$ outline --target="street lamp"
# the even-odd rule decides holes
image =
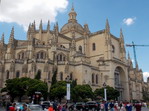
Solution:
[[[67,103],[70,99],[70,77],[68,75],[65,79],[67,83],[67,93],[66,95]]]
[[[104,100],[107,101],[107,94],[106,89],[107,91],[106,87],[106,83],[104,81],[103,85],[104,89]]]

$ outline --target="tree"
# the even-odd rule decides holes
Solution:
[[[93,96],[93,93],[91,87],[88,85],[78,85],[73,88],[73,92],[74,94],[72,95],[77,96],[73,98],[75,102],[76,101],[87,101],[87,99],[91,98],[92,100]]]
[[[62,97],[63,99],[66,94],[66,82],[64,81],[60,81],[51,86],[50,95],[50,99],[54,99],[52,100],[59,99],[57,100],[61,101]]]
[[[35,91],[39,91],[44,95],[42,96],[46,97],[48,88],[46,84],[42,81],[35,79],[33,79],[24,77],[22,78],[18,78],[10,79],[6,80],[6,86],[7,87],[3,88],[2,92],[5,89],[11,97],[13,99],[10,101],[13,101],[15,97],[19,97],[19,101],[21,101],[21,97],[24,95],[32,96],[35,92]]]
[[[113,100],[117,99],[120,95],[119,91],[113,88],[114,87],[106,86],[107,92],[107,99],[110,100],[112,99]],[[101,89],[97,89],[94,91],[95,97],[99,96],[103,98],[104,98],[104,88],[99,88]]]

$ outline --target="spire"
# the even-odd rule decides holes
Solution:
[[[14,39],[14,27],[12,27],[11,34],[10,33],[9,43],[12,43]]]
[[[42,19],[40,22],[39,30],[42,30]]]
[[[3,32],[1,39],[1,41],[4,45],[4,33]]]
[[[86,33],[90,33],[90,31],[88,25],[89,24],[84,24],[84,30]]]
[[[128,53],[128,60],[131,60],[129,52]]]
[[[120,30],[120,41],[124,43],[124,38],[122,28]]]
[[[106,20],[106,24],[105,29],[108,34],[110,31],[110,26],[107,18]]]
[[[48,19],[47,30],[48,32],[50,29],[50,21]]]
[[[70,12],[69,13],[69,18],[68,22],[77,22],[76,18],[77,14],[74,9],[74,5],[72,3],[72,7]]]
[[[36,26],[35,19],[33,23],[34,29],[35,30],[36,30]]]

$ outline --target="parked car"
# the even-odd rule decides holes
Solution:
[[[85,110],[85,103],[83,102],[77,102],[75,105],[75,107],[76,109],[81,111]]]
[[[74,103],[72,103],[68,105],[68,107],[69,111],[74,111],[76,108],[76,104]]]
[[[41,104],[43,111],[46,107],[46,110],[50,105],[51,102],[49,101],[43,101]]]
[[[27,107],[30,109],[32,110],[30,111],[43,111],[42,108],[43,107],[37,104],[32,104]]]
[[[86,102],[86,107],[85,105],[86,109],[87,110],[89,110],[96,111],[94,110],[99,111],[100,109],[100,104],[99,104],[95,101],[88,101],[90,102]]]

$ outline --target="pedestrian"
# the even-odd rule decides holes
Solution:
[[[23,110],[21,111],[31,111],[27,106],[26,104],[23,104]]]
[[[126,107],[126,111],[132,111],[132,107],[131,103],[127,102],[125,109]]]
[[[114,102],[112,100],[109,105],[110,109],[110,111],[114,111]]]
[[[62,111],[62,107],[60,103],[58,106],[58,111]]]
[[[102,103],[100,105],[100,111],[104,111],[104,101],[102,101]]]
[[[12,103],[8,102],[6,104],[6,111],[9,111],[9,107],[12,105],[10,104]]]
[[[54,111],[53,106],[51,103],[50,106],[48,109],[48,111]]]
[[[142,104],[138,102],[138,104],[137,102],[135,106],[136,110],[137,111],[141,111]]]
[[[16,111],[16,103],[12,103],[12,106],[9,107],[9,111]]]
[[[66,105],[63,105],[62,111],[66,111]]]
[[[107,101],[105,101],[104,108],[105,106],[105,111],[108,111],[109,107],[109,102]]]

